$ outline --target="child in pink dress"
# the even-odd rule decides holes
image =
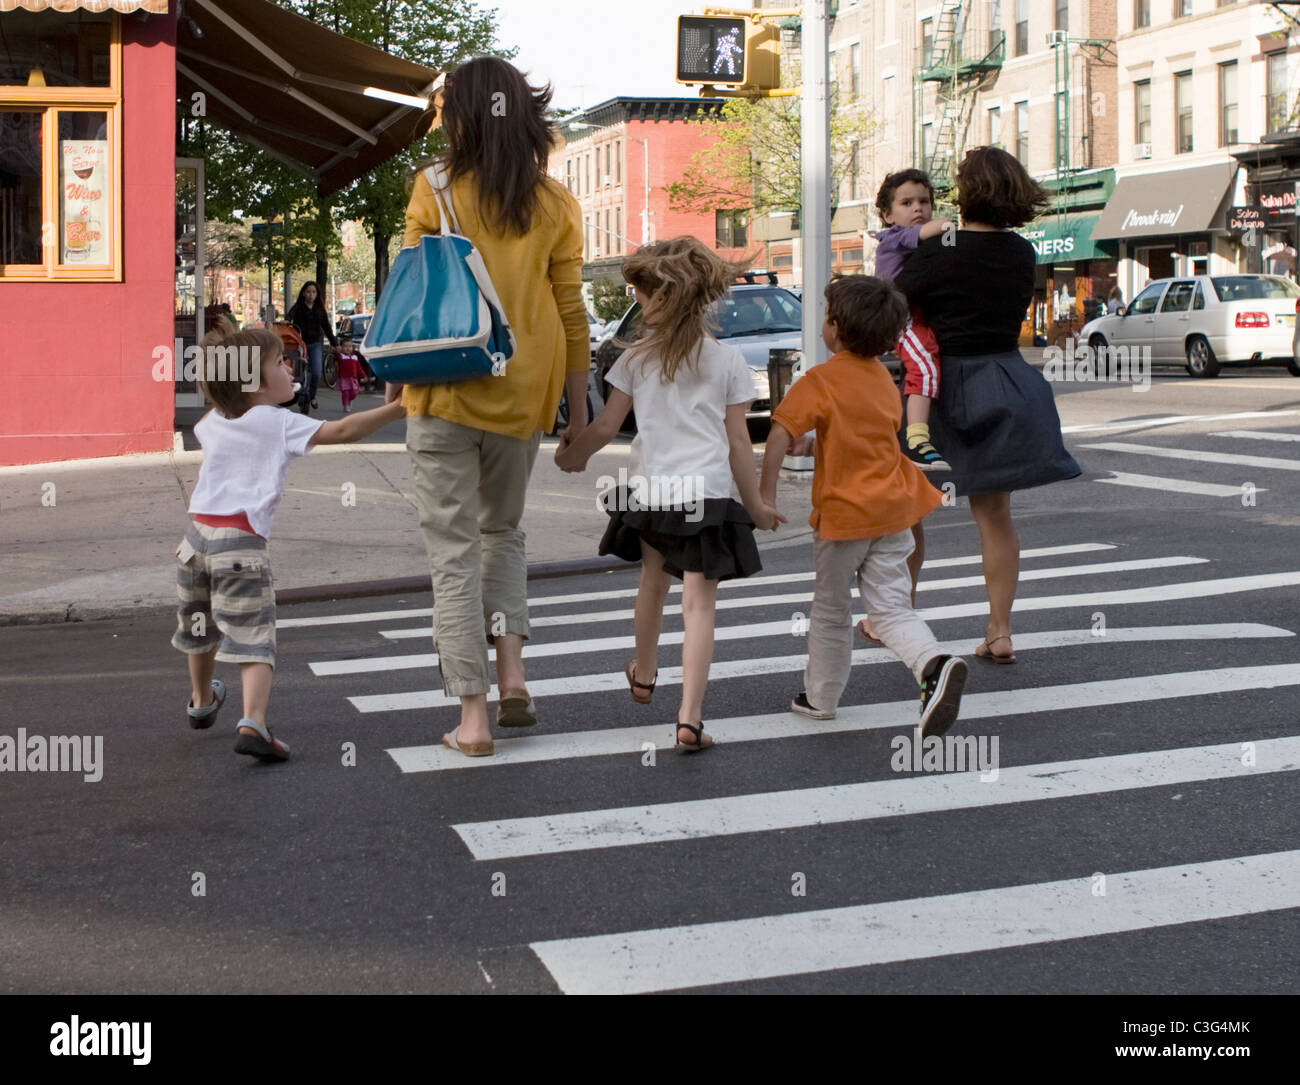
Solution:
[[[352,340],[346,337],[341,340],[337,357],[338,373],[338,386],[341,394],[344,413],[350,413],[350,404],[359,393],[360,387],[361,366],[359,356],[355,353]]]

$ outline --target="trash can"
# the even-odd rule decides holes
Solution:
[[[780,349],[774,348],[769,350],[768,375],[770,409],[775,411],[794,379],[794,369],[802,357],[802,351],[798,349]]]

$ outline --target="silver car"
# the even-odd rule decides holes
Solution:
[[[1194,378],[1216,377],[1222,365],[1285,365],[1293,375],[1300,376],[1300,358],[1295,341],[1297,312],[1300,308],[1300,287],[1284,277],[1259,274],[1195,275],[1150,281],[1127,308],[1085,323],[1077,338],[1093,348],[1149,348],[1152,364],[1183,364]]]

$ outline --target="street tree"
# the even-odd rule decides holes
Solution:
[[[706,147],[695,155],[678,180],[666,186],[671,210],[690,213],[710,213],[717,210],[752,209],[756,215],[771,211],[799,212],[802,199],[801,156],[801,103],[797,96],[752,100],[738,98],[726,100],[719,114],[696,122],[706,126]],[[852,175],[854,142],[866,145],[878,123],[862,99],[846,103],[832,102],[830,134],[831,152],[831,192],[834,205],[842,184]]]

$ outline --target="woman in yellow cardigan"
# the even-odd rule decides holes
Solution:
[[[546,175],[554,129],[546,117],[552,88],[534,89],[514,66],[495,58],[478,58],[457,69],[447,80],[441,121],[450,147],[443,161],[454,215],[483,258],[516,338],[517,349],[501,375],[452,385],[400,388],[407,415],[407,448],[412,460],[417,502],[431,567],[434,602],[434,641],[446,693],[461,698],[461,723],[442,743],[472,757],[493,753],[486,698],[491,687],[487,643],[495,645],[499,698],[497,723],[506,727],[534,725],[537,716],[526,688],[521,646],[528,635],[525,536],[519,526],[541,434],[555,419],[562,390],[568,389],[571,438],[586,425],[586,389],[590,357],[588,324],[581,294],[582,232],[580,207],[569,191]],[[418,173],[406,213],[405,247],[439,229],[440,219],[428,178]]]

